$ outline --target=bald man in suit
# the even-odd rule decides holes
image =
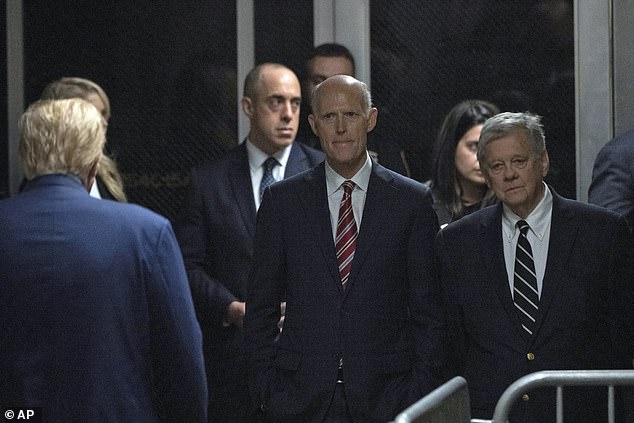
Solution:
[[[443,382],[441,375],[443,360],[443,321],[438,287],[433,272],[433,240],[438,228],[429,189],[419,183],[387,169],[372,160],[367,152],[367,134],[375,128],[378,110],[372,106],[368,86],[352,77],[339,75],[327,79],[316,87],[312,100],[311,128],[319,137],[327,161],[313,169],[274,185],[265,191],[256,229],[254,266],[249,278],[246,326],[251,348],[250,383],[254,400],[267,420],[273,422],[385,422],[393,419],[397,413]],[[283,331],[279,334],[276,323],[280,316],[279,303],[286,300],[286,313]]]
[[[281,64],[265,63],[255,67],[245,79],[242,109],[250,121],[250,130],[245,141],[217,161],[194,169],[187,199],[175,228],[183,253],[198,318],[202,328],[210,397],[209,420],[215,422],[239,423],[253,421],[254,411],[245,404],[250,404],[247,382],[246,346],[242,327],[245,308],[247,275],[252,266],[256,213],[261,201],[261,189],[269,183],[294,175],[317,165],[323,160],[323,153],[294,141],[298,126],[301,91],[297,76],[289,69]],[[273,164],[267,177],[267,163]]]

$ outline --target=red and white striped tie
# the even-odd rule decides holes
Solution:
[[[340,204],[338,221],[337,225],[335,242],[338,265],[343,290],[346,290],[356,246],[357,234],[357,228],[352,207],[352,192],[355,186],[354,182],[347,180],[342,184],[344,191],[342,199]]]

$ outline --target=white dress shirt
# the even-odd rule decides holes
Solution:
[[[337,173],[331,168],[326,160],[325,165],[326,187],[330,213],[333,241],[336,237],[336,231],[340,205],[344,191],[341,185],[344,181],[348,180]],[[354,217],[357,225],[357,231],[360,228],[363,212],[372,166],[372,161],[369,155],[367,155],[366,161],[359,171],[350,180],[356,184],[352,193],[352,205]]]
[[[544,182],[544,195],[541,201],[531,213],[524,220],[528,223],[529,227],[527,234],[527,238],[531,245],[535,267],[538,289],[538,293],[541,299],[544,274],[547,260],[551,226],[553,197],[547,185]],[[515,224],[522,219],[514,213],[505,205],[503,205],[502,224],[502,231],[504,243],[504,254],[510,291],[513,296],[515,254],[517,241],[521,232]]]
[[[260,197],[260,185],[264,173],[263,164],[270,157],[247,139],[246,143],[252,186],[253,196],[257,210],[259,208],[261,200]],[[292,144],[270,156],[275,158],[278,161],[279,165],[273,168],[273,176],[276,182],[282,180],[284,177],[286,166],[291,152]]]

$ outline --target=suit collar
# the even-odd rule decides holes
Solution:
[[[69,174],[50,174],[38,176],[27,182],[22,191],[27,191],[41,187],[54,186],[52,185],[64,186],[81,190],[88,194],[88,193],[79,177]]]
[[[235,154],[232,155],[231,162],[228,167],[229,177],[229,181],[232,193],[240,211],[245,227],[251,237],[255,237],[255,231],[256,211],[251,180],[249,163],[246,142],[244,142],[235,149]]]
[[[341,286],[335,247],[332,235],[331,220],[326,189],[325,164],[323,161],[315,168],[303,174],[302,178],[306,183],[306,191],[300,191],[298,200],[303,205],[307,223],[306,227],[312,232],[311,237],[318,243],[325,262],[334,283],[334,287],[343,293]]]
[[[234,152],[230,159],[231,161],[228,167],[229,177],[232,192],[239,209],[247,231],[251,237],[255,236],[256,209],[253,197],[253,192],[246,140],[233,150]],[[284,178],[288,178],[309,168],[309,164],[308,159],[301,147],[293,143],[290,152],[286,166]]]
[[[355,280],[363,265],[373,244],[384,226],[384,222],[388,220],[389,209],[384,206],[395,201],[397,190],[393,184],[393,176],[384,168],[376,163],[373,163],[367,192],[362,221],[359,230],[358,240],[352,267],[349,286],[345,293],[350,292],[354,287]],[[306,191],[301,191],[298,200],[303,204],[305,216],[307,216],[307,226],[312,232],[311,236],[319,245],[335,288],[343,295],[337,262],[336,253],[332,232],[326,189],[325,165],[323,161],[315,168],[303,174],[303,178],[306,183]]]
[[[305,170],[310,168],[310,164],[307,156],[301,146],[298,142],[293,142],[287,164],[284,176],[285,179],[291,176],[298,174]]]
[[[503,205],[499,202],[496,206],[483,209],[480,213],[480,237],[483,243],[482,253],[482,260],[486,267],[486,273],[494,285],[493,288],[509,319],[513,324],[519,336],[524,337],[525,332],[521,326],[509,287],[503,244],[502,221]]]
[[[481,238],[483,240],[482,259],[486,265],[487,273],[495,285],[494,289],[508,317],[514,324],[517,334],[523,338],[525,342],[531,343],[538,339],[540,328],[546,318],[561,285],[568,283],[570,271],[568,265],[579,227],[580,222],[576,222],[574,209],[570,205],[570,200],[566,200],[549,187],[553,196],[553,204],[550,239],[546,267],[543,282],[542,293],[533,336],[530,340],[521,326],[509,287],[504,256],[501,224],[502,214],[502,204],[487,208],[480,212]]]
[[[575,220],[575,213],[570,201],[560,196],[550,187],[553,197],[553,206],[550,239],[546,267],[544,276],[539,310],[535,326],[537,334],[552,305],[554,300],[558,295],[559,288],[563,285],[567,285],[570,275],[569,262],[581,222]]]

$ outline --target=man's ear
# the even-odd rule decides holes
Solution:
[[[542,177],[546,177],[548,173],[549,169],[549,156],[546,150],[545,149],[540,158],[540,162],[542,169]]]
[[[252,118],[254,113],[254,107],[252,99],[249,97],[243,97],[241,100],[241,106],[243,111],[248,118]]]
[[[313,114],[312,113],[308,115],[308,120],[313,133],[317,136],[319,136],[318,135],[315,129],[315,118]]]
[[[377,108],[373,107],[370,110],[368,115],[367,130],[368,133],[372,131],[375,127],[377,122],[378,110]]]
[[[84,180],[84,185],[87,191],[90,192],[92,187],[95,182],[96,177],[101,156],[91,165],[91,166],[85,181]]]

